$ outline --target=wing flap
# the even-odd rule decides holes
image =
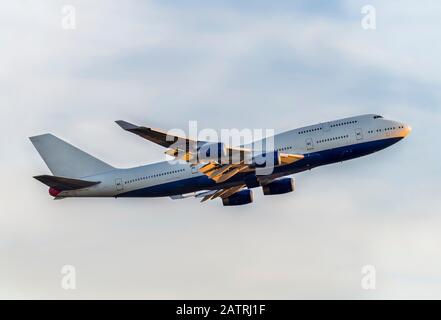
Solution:
[[[290,164],[300,160],[304,159],[304,155],[298,154],[288,154],[282,153],[281,155],[280,153],[281,164],[284,165]]]
[[[217,198],[219,197],[223,199],[223,198],[227,198],[239,191],[246,186],[244,185],[240,185],[232,187],[216,190],[218,191],[208,193],[205,195],[201,201],[202,202],[204,202],[208,200],[212,200]]]
[[[220,164],[214,161],[206,164],[202,166],[197,170],[211,179],[212,179],[217,183],[221,183],[226,181],[235,175],[243,171],[252,170],[249,165],[245,163],[233,164]],[[305,155],[297,154],[291,154],[282,153],[280,156],[280,165],[282,166],[290,164],[303,159]]]
[[[225,172],[211,178],[217,183],[221,183],[226,181],[231,178],[238,173],[247,169],[249,167],[246,165],[242,165],[238,166],[231,166],[234,167],[230,169],[230,168]]]

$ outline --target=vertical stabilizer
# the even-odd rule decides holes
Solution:
[[[74,178],[81,178],[109,171],[114,169],[113,167],[102,161],[77,148],[58,138],[51,134],[44,134],[38,136],[30,137],[31,141],[41,156],[52,173],[56,176]]]

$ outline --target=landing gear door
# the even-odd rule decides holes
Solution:
[[[363,129],[359,128],[355,130],[356,140],[361,140],[363,139],[363,135],[362,130]]]
[[[115,182],[116,190],[118,191],[122,191],[124,189],[122,180],[121,178],[117,178],[116,180],[115,178]]]
[[[312,138],[307,138],[306,141],[306,149],[308,150],[312,150],[314,148]]]

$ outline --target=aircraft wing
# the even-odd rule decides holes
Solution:
[[[152,142],[167,148],[174,147],[178,147],[184,150],[188,150],[192,147],[195,148],[199,145],[207,143],[206,141],[198,141],[187,138],[182,137],[175,135],[170,135],[165,132],[161,130],[142,126],[138,126],[122,120],[117,120],[119,121],[115,121],[121,128],[127,131],[131,132],[140,136]]]
[[[152,142],[169,149],[165,153],[178,159],[184,160],[188,162],[198,157],[197,153],[202,148],[206,152],[210,148],[224,147],[223,143],[197,140],[170,134],[162,130],[142,126],[138,126],[123,120],[117,120],[116,122],[121,128],[144,138]],[[225,146],[225,152],[229,158],[243,159],[253,151],[245,148]]]
[[[190,162],[194,165],[198,165],[198,171],[219,183],[226,181],[240,172],[253,171],[253,164],[248,161],[254,157],[253,150],[245,148],[225,146],[221,143],[196,140],[191,139],[169,134],[161,130],[135,125],[119,119],[116,123],[125,130],[131,132],[168,149],[165,153],[178,159]],[[286,165],[305,158],[300,154],[294,154],[278,153],[279,162],[278,165]],[[209,154],[209,148],[221,149],[227,161],[221,161],[211,158],[200,158],[208,152]]]

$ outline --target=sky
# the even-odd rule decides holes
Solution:
[[[0,298],[79,299],[111,298],[128,299],[370,299],[441,298],[440,154],[437,137],[441,118],[441,34],[439,1],[265,1],[261,0],[183,1],[33,1],[20,0],[0,3],[0,108],[2,115],[0,130],[1,155],[0,214]],[[256,189],[254,204],[226,209],[219,200],[201,204],[197,199],[67,199],[54,202],[44,186],[31,176],[50,173],[27,137],[49,132],[117,167],[130,167],[163,160],[162,148],[121,130],[113,121],[121,119],[148,126],[186,129],[189,121],[198,121],[199,128],[269,128],[278,132],[315,123],[372,112],[412,125],[412,134],[396,145],[367,157],[315,169],[296,175],[296,192],[269,198]],[[366,291],[361,285],[361,268],[367,264],[376,267],[376,289]],[[368,3],[376,9],[376,30],[361,28],[361,8]],[[76,290],[66,290],[61,286],[63,265],[75,266]],[[63,29],[63,5],[75,8],[75,30]]]

